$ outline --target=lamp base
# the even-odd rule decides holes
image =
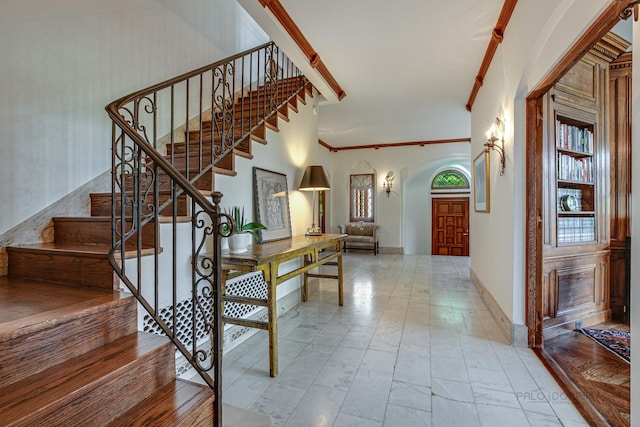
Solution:
[[[311,224],[313,225],[309,228],[307,230],[305,234],[307,236],[319,236],[323,235],[323,234],[319,226],[314,225],[316,224]]]

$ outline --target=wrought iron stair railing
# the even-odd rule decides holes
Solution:
[[[109,104],[106,109],[112,121],[112,248],[109,258],[116,274],[182,354],[216,394],[216,424],[221,420],[221,378],[222,334],[220,287],[221,277],[221,239],[235,226],[232,219],[220,211],[222,194],[214,189],[214,171],[233,174],[233,169],[222,169],[218,166],[253,135],[263,134],[265,124],[310,84],[297,68],[273,42],[258,47],[131,94]],[[178,319],[185,314],[175,306],[186,298],[190,306],[188,319]],[[177,323],[189,325],[188,331],[177,331]],[[166,306],[173,307],[168,317]],[[210,338],[211,345],[202,345]]]

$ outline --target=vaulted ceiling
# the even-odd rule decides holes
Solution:
[[[400,0],[392,2],[387,0],[279,0],[286,10],[346,94],[340,102],[327,85],[311,73],[311,79],[328,99],[320,105],[319,124],[319,138],[334,147],[468,138],[470,133],[470,113],[465,108],[503,5],[504,0]],[[272,14],[255,0],[239,0],[277,43],[285,43],[280,26]]]

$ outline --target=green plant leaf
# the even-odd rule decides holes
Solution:
[[[262,224],[258,222],[246,222],[244,211],[244,207],[240,208],[239,206],[233,206],[233,207],[224,209],[224,212],[228,215],[232,217],[236,225],[234,232],[248,232],[254,237],[256,241],[259,241],[259,236],[257,232],[259,230],[265,230],[268,228]]]

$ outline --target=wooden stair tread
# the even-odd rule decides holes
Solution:
[[[80,254],[88,256],[99,256],[101,257],[107,255],[112,246],[104,244],[69,244],[65,243],[63,244],[51,242],[52,243],[40,243],[9,247],[8,250],[16,252],[27,252],[40,251],[46,253],[69,253]]]
[[[51,243],[40,243],[17,246],[13,246],[7,247],[7,250],[16,253],[28,253],[58,255],[67,255],[80,256],[84,258],[106,258],[111,249],[111,245],[105,244],[77,244],[49,242]],[[126,250],[125,259],[137,256],[137,249]],[[142,255],[150,255],[154,253],[154,248],[145,248],[140,250]],[[120,257],[119,250],[113,254],[116,259]]]
[[[132,297],[127,293],[116,292],[95,288],[58,285],[52,286],[50,282],[16,278],[5,277],[0,277],[0,342],[15,336],[19,330],[32,328],[34,324],[45,322],[49,323],[70,313],[111,302],[115,303]]]
[[[136,364],[150,363],[155,354],[166,352],[173,358],[173,351],[166,337],[144,333],[134,333],[106,345],[76,357],[0,389],[0,406],[2,410],[2,421],[12,425],[39,425],[38,421],[51,425],[63,425],[67,424],[90,425],[93,419],[107,416],[110,421],[116,414],[106,414],[112,409],[105,400],[123,399],[124,396],[108,396],[102,385],[113,381],[120,383],[113,386],[116,392],[125,390],[128,383],[136,382]],[[77,405],[87,406],[90,410],[83,410],[83,415],[91,420],[61,420],[61,412],[75,412]],[[105,394],[104,400],[89,401],[88,396],[96,397],[92,391]],[[157,379],[164,385],[172,380]],[[152,384],[139,385],[152,389]]]
[[[164,386],[155,393],[107,425],[107,427],[116,427],[127,426],[131,427],[152,425],[165,427],[182,426],[213,426],[213,407],[214,395],[211,388],[183,380],[177,379]],[[198,409],[206,405],[209,405],[199,413]]]

